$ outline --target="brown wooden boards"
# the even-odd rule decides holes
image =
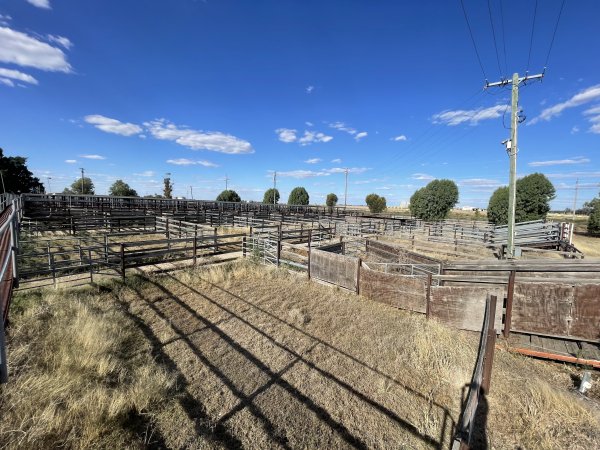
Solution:
[[[312,249],[310,259],[310,269],[311,277],[343,287],[356,292],[357,288],[358,258],[340,255],[328,252]]]
[[[496,308],[495,321],[495,328],[499,333],[502,329],[502,300],[505,296],[504,289],[500,288],[465,287],[449,286],[434,287],[431,288],[431,294],[430,307],[431,317],[443,323],[460,329],[474,331],[481,331],[483,323],[485,310],[486,298],[488,294],[497,296],[498,300]]]
[[[361,295],[372,300],[388,304],[400,308],[418,312],[425,313],[426,309],[426,277],[407,276],[391,273],[386,273],[373,270],[368,268],[363,265],[360,270]]]
[[[576,285],[574,288],[574,307],[572,313],[572,319],[570,331],[570,335],[581,337],[594,340],[600,340],[600,284],[590,284],[586,285]]]

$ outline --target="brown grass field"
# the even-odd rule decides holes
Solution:
[[[0,448],[186,448],[314,449],[371,448],[449,448],[453,424],[458,420],[461,402],[475,362],[478,335],[450,329],[418,315],[391,308],[309,280],[303,276],[244,261],[157,275],[143,274],[128,277],[127,282],[109,281],[92,288],[24,291],[15,296],[9,340],[10,384],[1,387]],[[529,359],[506,352],[497,349],[488,406],[486,434],[477,437],[494,449],[535,448],[597,449],[600,442],[600,411],[597,400],[579,398],[571,389],[578,369]]]

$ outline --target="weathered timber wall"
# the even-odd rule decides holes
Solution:
[[[600,284],[575,285],[546,283],[516,283],[515,289],[511,329],[518,331],[527,331],[553,335],[578,337],[584,340],[600,340]]]
[[[356,292],[358,285],[357,277],[358,273],[358,258],[340,255],[333,253],[312,249],[310,256],[310,271],[311,277],[337,285]]]
[[[426,313],[426,301],[427,277],[406,276],[397,274],[380,272],[368,268],[363,264],[360,269],[360,293],[367,298],[376,301],[388,304],[392,306],[422,313]]]
[[[387,262],[391,262],[413,264],[440,264],[441,262],[435,259],[427,257],[422,255],[405,249],[401,247],[379,241],[368,239],[366,242],[367,253],[382,259]]]
[[[430,304],[430,316],[443,323],[456,328],[473,331],[481,331],[484,319],[486,299],[487,295],[496,295],[498,299],[496,307],[495,322],[495,328],[499,333],[503,327],[502,323],[503,311],[503,300],[505,296],[504,289],[499,288],[442,286],[440,287],[431,287]]]

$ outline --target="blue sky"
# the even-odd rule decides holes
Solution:
[[[345,168],[349,169],[348,203],[361,205],[369,192],[386,196],[389,205],[405,204],[415,190],[435,178],[451,178],[459,184],[461,205],[485,206],[494,189],[508,182],[508,158],[500,142],[509,136],[509,110],[504,118],[511,92],[501,89],[482,90],[485,80],[496,81],[515,72],[536,74],[543,70],[562,0],[540,1],[531,40],[535,1],[491,0],[492,18],[499,53],[496,57],[487,1],[463,0],[486,76],[478,63],[459,0],[414,2],[354,0],[205,0],[144,1],[5,0],[0,3],[0,145],[7,154],[28,156],[30,169],[57,192],[78,177],[81,166],[94,181],[97,193],[105,193],[115,179],[122,178],[144,195],[162,192],[162,176],[171,172],[176,195],[198,198],[212,199],[225,187],[225,176],[245,200],[259,200],[272,183],[272,171],[278,171],[278,185],[284,200],[293,186],[306,186],[313,203],[322,203],[327,193],[334,191],[343,202]],[[533,82],[521,89],[521,106],[527,119],[519,128],[519,176],[538,171],[548,175],[558,190],[553,208],[572,207],[575,182],[579,178],[579,205],[600,192],[600,35],[597,31],[599,1],[566,2],[543,83]]]

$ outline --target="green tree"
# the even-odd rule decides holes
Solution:
[[[374,193],[367,195],[365,200],[368,207],[371,213],[379,213],[383,211],[387,208],[386,201],[385,197],[380,196]]]
[[[309,195],[304,187],[295,187],[291,192],[288,199],[288,205],[309,205]]]
[[[33,176],[26,165],[27,158],[18,156],[8,157],[3,155],[4,151],[0,148],[0,170],[2,180],[3,192],[18,193],[28,193],[32,192],[39,193],[45,193],[45,188],[38,178]]]
[[[94,195],[95,188],[91,178],[87,177],[82,177],[84,178],[79,178],[74,181],[69,188],[65,188],[63,192],[69,194],[90,195]]]
[[[168,176],[164,178],[163,183],[163,197],[167,199],[172,199],[173,185],[169,176]]]
[[[416,191],[411,198],[409,208],[412,215],[423,220],[432,221],[443,220],[458,201],[459,197],[458,187],[454,181],[445,179],[434,180],[424,187]]]
[[[216,200],[218,201],[227,202],[241,202],[241,199],[239,195],[235,191],[231,190],[223,190],[218,196]]]
[[[269,188],[265,193],[263,199],[263,203],[271,204],[278,203],[280,199],[280,194],[278,190],[274,188]]]
[[[534,220],[545,219],[550,209],[550,201],[555,198],[555,188],[545,175],[539,173],[534,173],[517,180],[516,187],[515,222],[533,221]],[[504,224],[508,223],[508,212],[509,194],[508,187],[504,187],[496,190],[490,199],[488,207],[488,219],[495,224]]]
[[[109,195],[114,196],[123,196],[136,197],[138,196],[137,192],[126,183],[123,180],[119,179],[112,184],[109,189]]]
[[[337,195],[335,193],[331,193],[327,195],[326,200],[326,204],[329,209],[330,212],[332,212],[334,207],[337,205],[338,199]]]
[[[600,198],[596,198],[585,204],[590,208],[588,224],[587,229],[590,234],[600,234]]]

